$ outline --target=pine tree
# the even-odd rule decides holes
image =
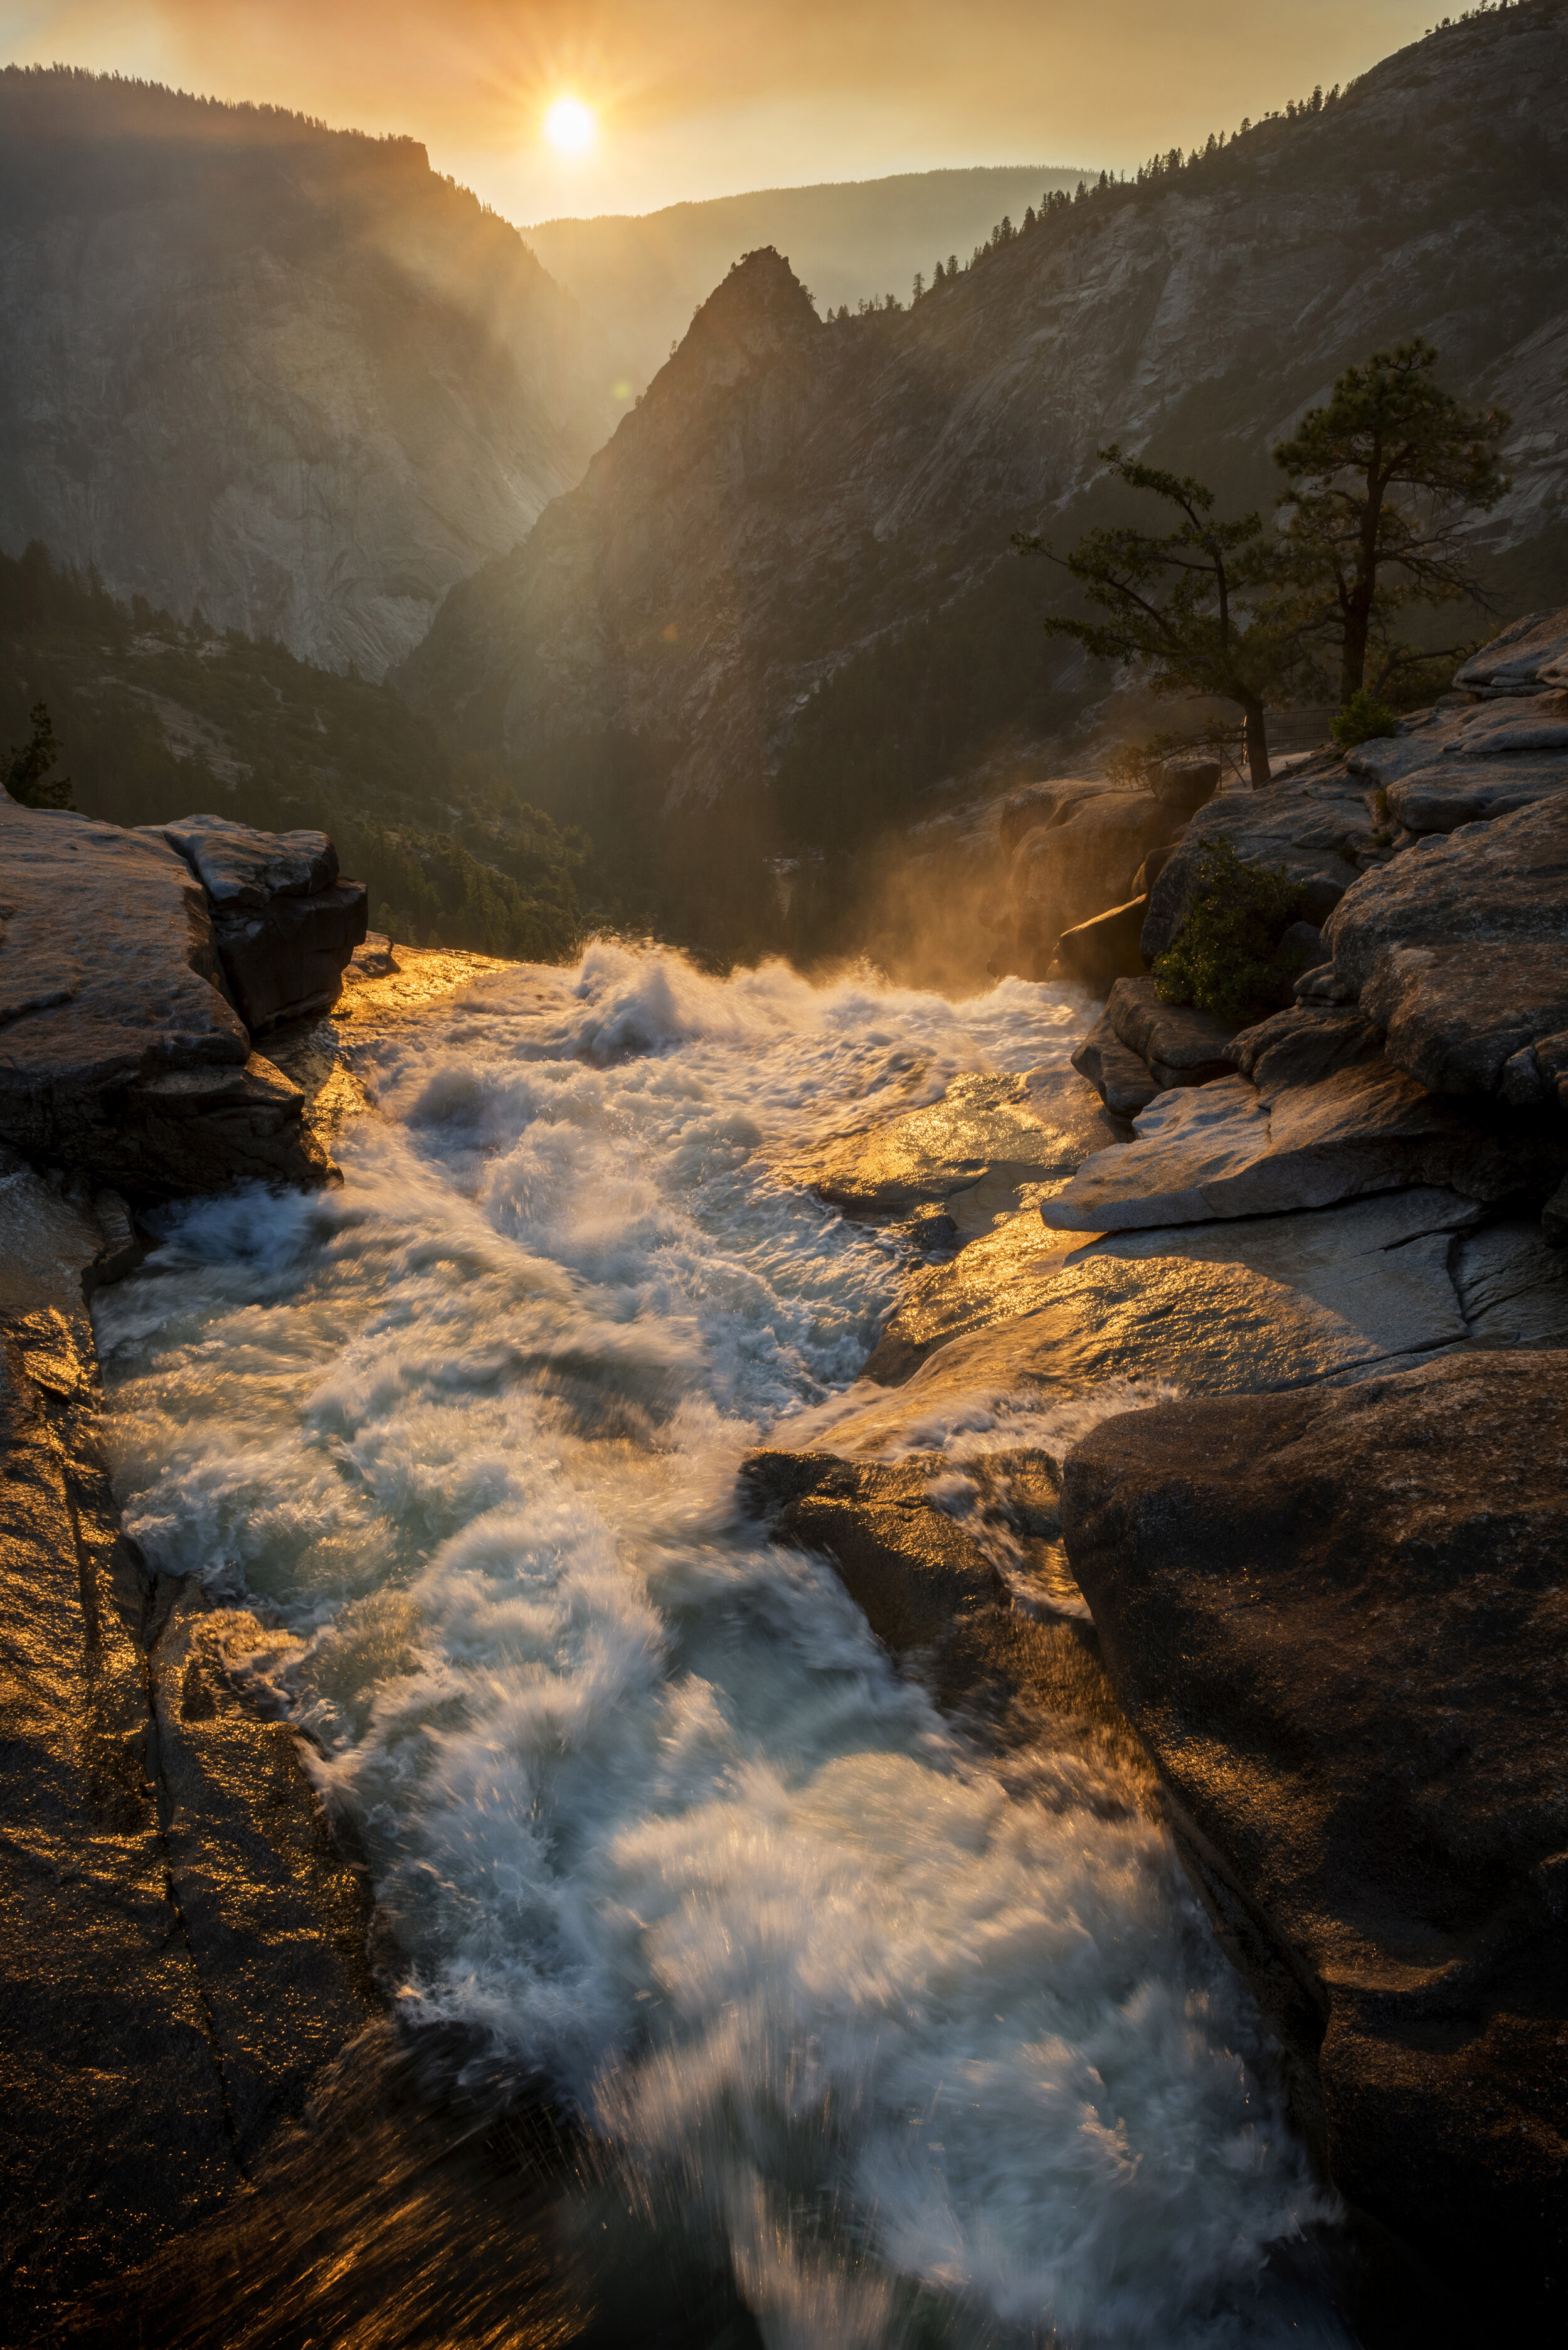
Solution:
[[[1209,696],[1236,703],[1244,714],[1250,771],[1254,788],[1270,783],[1264,702],[1282,694],[1303,664],[1291,619],[1270,598],[1274,559],[1256,512],[1226,524],[1213,520],[1214,493],[1194,477],[1179,476],[1128,460],[1115,443],[1097,455],[1129,488],[1152,494],[1178,509],[1178,529],[1160,535],[1127,527],[1093,529],[1064,556],[1056,555],[1042,538],[1014,533],[1012,545],[1020,555],[1042,556],[1067,571],[1110,617],[1100,623],[1052,615],[1044,622],[1047,633],[1072,637],[1097,659],[1141,665],[1158,694]]]
[[[70,810],[75,807],[72,780],[69,776],[50,778],[48,771],[59,761],[62,748],[56,735],[47,705],[41,699],[29,712],[33,732],[28,743],[21,746],[12,745],[0,767],[0,785],[19,805],[40,809]]]
[[[1459,533],[1465,513],[1494,505],[1510,486],[1495,454],[1510,421],[1501,411],[1469,410],[1432,380],[1438,352],[1418,337],[1341,374],[1326,405],[1308,411],[1294,435],[1273,452],[1291,486],[1281,496],[1290,520],[1283,552],[1296,625],[1305,639],[1337,650],[1341,703],[1365,686],[1369,655],[1380,654],[1379,686],[1420,655],[1393,643],[1389,626],[1396,612],[1412,603],[1433,604],[1478,597],[1479,584]]]

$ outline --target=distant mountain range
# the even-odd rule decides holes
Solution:
[[[747,804],[753,828],[788,850],[850,844],[929,810],[929,787],[1081,755],[1083,715],[1114,681],[1039,631],[1055,575],[1011,556],[1012,530],[1046,531],[1063,544],[1111,511],[1096,451],[1108,442],[1210,481],[1231,512],[1271,503],[1278,485],[1271,448],[1348,363],[1419,331],[1438,345],[1448,386],[1510,411],[1512,492],[1473,532],[1501,613],[1568,598],[1568,0],[1532,0],[1439,29],[1330,99],[1314,99],[1211,151],[1052,210],[912,308],[823,324],[781,255],[758,252],[727,277],[578,487],[549,506],[524,544],[457,587],[399,681],[419,705],[508,758],[532,795],[604,837],[667,837],[684,806],[698,855],[725,805]]]
[[[607,339],[552,279],[514,229],[431,169],[421,145],[340,131],[277,109],[219,105],[116,78],[7,68],[0,83],[0,552],[42,540],[59,561],[97,567],[111,590],[286,643],[297,655],[377,676],[420,640],[448,586],[523,536],[548,499],[575,482],[619,413]]]
[[[889,297],[907,303],[917,271],[929,284],[937,262],[967,258],[1005,217],[1016,223],[1050,191],[1068,191],[1097,173],[1080,167],[1032,165],[934,171],[860,182],[763,190],[705,202],[679,203],[644,215],[553,219],[524,230],[543,262],[599,322],[642,384],[656,372],[701,303],[732,264],[748,251],[771,244],[785,256],[822,311]]]

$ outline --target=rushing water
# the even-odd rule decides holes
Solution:
[[[277,1636],[256,1659],[324,1750],[323,1787],[358,1820],[401,1954],[409,2014],[475,2026],[602,2132],[661,2229],[719,2243],[770,2346],[1025,2342],[1247,2345],[1343,2340],[1318,2301],[1264,2265],[1271,2250],[1330,2215],[1283,2121],[1246,1996],[1220,1959],[1163,1837],[1085,1756],[1060,1752],[1004,1771],[965,1746],[887,1659],[825,1565],[771,1545],[732,1510],[734,1466],[748,1446],[850,1383],[898,1287],[898,1251],[778,1179],[768,1151],[938,1095],[953,1071],[1063,1066],[1075,1017],[1051,992],[1012,982],[961,1005],[853,980],[818,990],[779,967],[714,981],[666,954],[601,944],[576,971],[507,974],[369,1048],[379,1109],[342,1134],[343,1190],[319,1197],[251,1191],[172,1211],[142,1273],[97,1301],[126,1521],[154,1565],[260,1606]]]

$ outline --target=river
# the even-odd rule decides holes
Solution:
[[[1345,2342],[1324,2301],[1270,2253],[1334,2217],[1288,2126],[1248,1995],[1220,1957],[1164,1835],[1091,1759],[1067,1752],[1005,1764],[961,1737],[880,1649],[826,1565],[771,1545],[732,1503],[741,1455],[852,1383],[901,1278],[898,1243],[845,1222],[773,1170],[781,1150],[939,1095],[953,1072],[1064,1067],[1081,1026],[1065,997],[1013,981],[959,1004],[852,977],[818,988],[778,965],[717,980],[669,952],[600,942],[576,969],[507,972],[359,1051],[379,1109],[342,1131],[343,1188],[315,1197],[254,1190],[165,1211],[148,1263],[96,1301],[118,1492],[149,1562],[259,1607],[273,1633],[254,1661],[317,1744],[322,1790],[357,1823],[398,1951],[404,2022],[446,2023],[524,2068],[615,2150],[622,2177],[666,2233],[717,2246],[768,2350],[909,2344],[1247,2345]]]

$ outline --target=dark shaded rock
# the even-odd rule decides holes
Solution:
[[[1320,925],[1362,870],[1357,858],[1372,852],[1374,822],[1366,804],[1365,786],[1339,761],[1320,758],[1261,792],[1220,792],[1192,816],[1178,847],[1155,883],[1142,938],[1143,955],[1151,962],[1173,942],[1189,912],[1199,880],[1200,850],[1208,844],[1229,839],[1244,860],[1282,869],[1300,890],[1303,916]]]
[[[1060,936],[1049,975],[1081,983],[1104,995],[1116,979],[1143,972],[1139,941],[1147,902],[1146,897],[1137,897],[1065,931]]]
[[[132,2266],[244,2182],[249,2161],[303,2106],[327,2059],[372,2012],[363,1948],[369,1906],[360,1881],[335,1854],[289,1731],[250,1712],[221,1662],[222,1629],[254,1639],[254,1624],[184,1600],[148,1657],[151,1598],[138,1555],[122,1535],[98,1441],[99,1391],[82,1277],[111,1264],[125,1244],[115,1218],[102,1230],[93,1208],[7,1156],[0,1179],[0,1960],[6,1986],[0,2032],[7,2162],[0,2333],[6,2340],[67,2338],[42,2313],[58,2298]]]
[[[1283,967],[1297,974],[1320,967],[1324,959],[1324,948],[1321,931],[1314,923],[1297,921],[1288,925],[1276,943],[1276,958]]]
[[[1337,977],[1356,989],[1363,1010],[1386,1031],[1388,1058],[1438,1092],[1494,1093],[1511,1056],[1568,1024],[1568,799],[1558,797],[1446,837],[1434,837],[1360,881],[1324,927]]]
[[[1189,1007],[1162,1003],[1155,979],[1140,976],[1118,979],[1110,992],[1106,1012],[1119,1041],[1145,1062],[1161,1087],[1203,1085],[1231,1073],[1226,1050],[1235,1032],[1231,1024]]]
[[[1150,773],[1147,786],[1154,797],[1163,806],[1189,816],[1212,797],[1222,776],[1220,762],[1192,759],[1165,763]]]
[[[1005,804],[1003,839],[1013,838],[1002,923],[1014,967],[1024,977],[1044,977],[1064,931],[1131,899],[1133,878],[1151,850],[1167,843],[1183,818],[1142,789],[1099,783],[1076,782],[1038,786]]]
[[[1072,1055],[1072,1065],[1096,1087],[1112,1116],[1130,1119],[1163,1089],[1145,1061],[1118,1038],[1107,1010],[1096,1024]]]
[[[337,1000],[347,962],[367,934],[367,893],[363,883],[339,880],[337,853],[325,834],[308,829],[271,835],[221,817],[199,815],[160,828],[164,838],[187,863],[206,891],[213,910],[214,936],[234,997],[253,1037],[284,1022],[325,1012]]]
[[[284,1023],[317,1014],[331,1007],[340,993],[344,970],[367,931],[366,885],[356,881],[342,881],[311,896],[279,895],[260,912],[214,910],[214,933],[234,997],[252,1034],[260,1035]]]
[[[1296,2110],[1345,2196],[1408,2244],[1477,2309],[1493,2313],[1501,2276],[1520,2323],[1543,2321],[1560,2306],[1568,2247],[1568,1952],[1561,1923],[1568,1866],[1568,1613],[1561,1535],[1568,1501],[1568,1355],[1469,1355],[1334,1392],[1179,1403],[1102,1423],[1068,1458],[1063,1500],[1069,1559],[1093,1608],[1113,1687],[1157,1763],[1179,1846],[1224,1939],[1294,2054]]]
[[[1465,1236],[1459,1246],[1451,1268],[1461,1311],[1472,1341],[1479,1346],[1532,1349],[1568,1347],[1568,1260],[1554,1247],[1542,1222],[1507,1221],[1490,1224]]]
[[[1303,1002],[1238,1033],[1226,1048],[1226,1057],[1240,1073],[1258,1086],[1267,1106],[1273,1094],[1286,1087],[1314,1084],[1341,1068],[1381,1056],[1383,1043],[1377,1032],[1357,1008]]]
[[[1459,668],[1454,680],[1457,688],[1484,695],[1539,692],[1542,685],[1568,684],[1568,618],[1561,608],[1529,614],[1512,622]]]
[[[320,1182],[331,1170],[302,1128],[303,1097],[270,1063],[252,1052],[247,1030],[230,1000],[206,897],[185,864],[157,834],[131,832],[72,816],[25,810],[0,794],[0,1136],[38,1159],[65,1163],[134,1199],[163,1199],[259,1176],[291,1182]]]
[[[1324,962],[1303,972],[1294,983],[1293,993],[1298,1002],[1334,1004],[1354,1004],[1356,1000],[1356,990],[1335,974],[1332,962]]]
[[[1568,1177],[1564,1179],[1543,1206],[1542,1216],[1542,1226],[1544,1238],[1548,1245],[1559,1249],[1568,1247]]]
[[[958,1520],[932,1498],[932,1478],[947,1469],[940,1456],[886,1465],[825,1455],[765,1452],[749,1457],[740,1474],[742,1502],[768,1516],[774,1539],[827,1557],[879,1640],[896,1656],[915,1659],[939,1703],[981,1724],[992,1740],[1009,1744],[1082,1742],[1115,1762],[1135,1792],[1147,1783],[1147,1767],[1111,1700],[1096,1657],[1094,1634],[1059,1561],[1059,1543],[1027,1532],[1032,1524],[1057,1525],[1056,1465],[1046,1456],[1014,1455],[988,1468],[971,1519]],[[1054,1585],[1073,1612],[1046,1617],[1022,1609],[984,1542],[986,1526],[1001,1523],[1039,1554],[1036,1584],[1045,1607]]]

